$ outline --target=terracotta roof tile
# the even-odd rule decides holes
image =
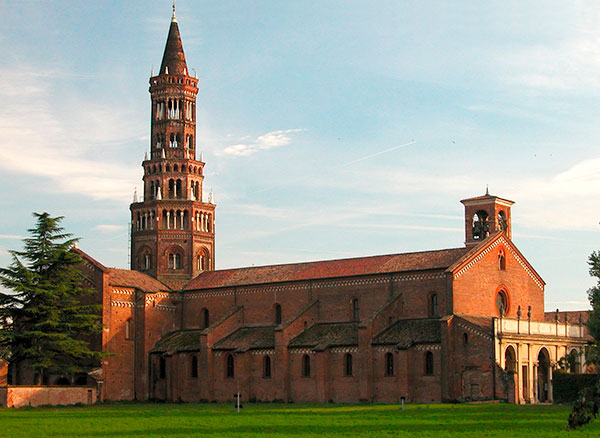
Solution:
[[[310,327],[289,342],[289,347],[308,347],[318,349],[324,349],[329,347],[342,346],[352,346],[358,344],[358,324],[353,322],[346,322],[342,323],[319,323]]]
[[[345,259],[267,266],[230,269],[204,272],[188,283],[184,290],[193,290],[270,283],[351,276],[448,268],[472,248],[460,248],[399,254],[397,254]]]
[[[178,352],[191,352],[200,350],[200,336],[203,330],[184,330],[180,331],[175,331],[167,334],[157,341],[154,347],[150,351],[150,353],[164,353],[171,355]]]
[[[586,323],[589,318],[589,310],[583,310],[581,311],[559,311],[559,322],[564,323],[566,315],[568,318],[568,322],[572,324],[578,324],[581,316],[581,322]],[[556,322],[556,312],[545,312],[545,322]]]
[[[373,338],[372,345],[391,344],[395,345],[399,348],[405,349],[420,343],[437,343],[441,342],[441,328],[439,319],[407,319],[398,321]]]
[[[144,273],[138,271],[113,268],[108,268],[109,285],[113,286],[132,287],[148,292],[170,291],[169,287],[165,285],[156,279]]]
[[[472,324],[488,331],[491,333],[493,322],[493,317],[489,316],[465,315],[467,314],[457,314],[456,316]]]
[[[230,334],[213,345],[213,350],[236,350],[245,351],[253,349],[261,349],[274,348],[275,344],[274,326],[264,326],[260,327],[242,327]]]
[[[498,199],[509,203],[514,204],[514,201],[513,201],[493,195],[485,194],[487,195],[483,195],[465,199],[464,199],[459,202],[463,203],[471,201],[483,200]]]

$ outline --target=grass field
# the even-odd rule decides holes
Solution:
[[[519,406],[503,404],[459,405],[409,405],[403,412],[398,405],[306,405],[246,404],[238,415],[232,405],[216,404],[133,404],[109,404],[86,407],[0,409],[0,424],[2,437],[159,437],[265,437],[269,436],[284,437],[316,436],[323,437],[401,437],[406,436],[443,437],[543,437],[567,436],[576,437],[600,437],[600,420],[580,431],[565,431],[566,421],[570,408],[566,406]]]

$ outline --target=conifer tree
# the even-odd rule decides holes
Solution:
[[[12,262],[8,268],[0,268],[0,282],[8,291],[0,291],[0,350],[8,361],[15,365],[15,370],[19,370],[21,366],[29,367],[37,373],[41,382],[46,374],[69,374],[83,372],[97,365],[102,356],[101,352],[91,350],[88,340],[101,332],[100,305],[83,304],[84,297],[94,292],[82,282],[83,278],[78,266],[83,260],[77,253],[71,250],[77,241],[59,225],[63,217],[52,217],[47,213],[33,213],[37,221],[35,227],[28,230],[30,237],[24,239],[23,251],[11,251]]]

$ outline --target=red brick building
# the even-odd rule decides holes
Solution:
[[[581,356],[587,339],[581,320],[568,320],[566,313],[549,318],[544,311],[544,282],[511,240],[511,201],[487,194],[464,200],[466,246],[459,248],[338,260],[221,270],[215,270],[215,204],[202,196],[204,162],[196,152],[195,111],[198,80],[188,72],[176,18],[173,14],[160,71],[149,79],[152,106],[150,151],[143,163],[144,197],[132,203],[131,270],[108,268],[84,253],[86,278],[98,289],[103,308],[102,349],[115,354],[106,358],[98,372],[99,390],[104,400],[149,399],[196,401],[227,401],[239,392],[243,400],[311,402],[397,402],[401,400],[420,402],[503,398],[518,402],[550,401],[552,371],[562,357],[574,350]]]

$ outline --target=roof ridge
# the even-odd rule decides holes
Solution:
[[[397,253],[381,254],[377,255],[350,257],[346,258],[319,260],[300,262],[283,263],[279,264],[251,266],[243,266],[235,268],[218,269],[211,271],[206,271],[199,275],[199,276],[206,273],[217,272],[224,272],[245,269],[254,269],[287,266],[293,266],[323,263],[334,262],[358,260],[369,259],[407,255],[431,253],[446,251],[454,251],[465,250],[467,247],[456,247],[450,248],[432,250],[416,251]]]

